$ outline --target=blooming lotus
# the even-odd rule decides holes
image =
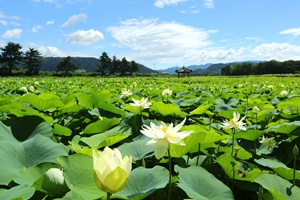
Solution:
[[[168,87],[167,89],[165,89],[162,91],[162,95],[164,96],[168,96],[167,97],[172,95],[172,89],[171,91]]]
[[[190,135],[193,131],[192,130],[179,132],[186,120],[186,117],[181,123],[174,127],[172,123],[168,126],[163,122],[158,126],[151,122],[150,121],[150,126],[144,125],[142,127],[141,133],[152,139],[145,144],[148,145],[155,145],[155,151],[154,149],[155,157],[158,159],[162,158],[168,150],[170,143],[173,144],[184,146],[186,144],[181,140],[183,139]]]
[[[132,157],[125,156],[122,160],[122,155],[118,149],[113,150],[106,146],[103,152],[97,152],[93,149],[93,156],[94,176],[94,180],[98,188],[103,191],[111,194],[121,190],[125,187],[126,183],[131,171],[132,167]]]
[[[135,107],[139,107],[137,108],[144,109],[149,108],[152,104],[151,102],[147,102],[148,100],[148,98],[144,98],[144,97],[140,100],[135,100],[133,97],[132,99],[134,103],[131,103],[129,104]]]
[[[263,148],[265,148],[271,151],[276,147],[278,147],[276,144],[276,140],[275,142],[274,137],[267,138],[267,137],[262,136],[262,138],[259,142],[263,145]]]
[[[132,93],[128,88],[128,91],[125,87],[125,89],[123,89],[121,94],[121,98],[126,98],[132,95]]]
[[[280,95],[284,96],[288,95],[288,91],[286,90],[284,90],[280,92]]]
[[[244,118],[245,120],[245,115],[244,117],[240,119],[240,114],[238,112],[234,112],[233,114],[233,118],[228,121],[229,120],[225,120],[225,121],[220,124],[222,124],[222,128],[229,129],[234,128],[236,130],[246,130],[245,123],[243,123]]]

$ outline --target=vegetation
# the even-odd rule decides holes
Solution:
[[[12,43],[14,42],[9,42],[5,47],[1,47],[0,49],[2,52],[0,56],[0,63],[2,67],[2,74],[7,74],[11,75],[12,74],[12,70],[17,68],[20,63],[21,65],[22,61],[22,54],[23,54],[21,50],[22,46],[20,44]]]
[[[184,199],[269,200],[298,200],[300,193],[300,156],[299,152],[300,136],[300,103],[299,77],[249,76],[245,77],[204,76],[185,78],[130,77],[122,78],[64,77],[60,78],[46,77],[3,77],[0,83],[1,90],[0,97],[0,168],[2,172],[0,179],[0,199],[105,199],[107,188],[97,187],[101,183],[94,178],[93,151],[102,151],[107,147],[119,150],[123,157],[132,157],[132,170],[123,189],[110,195],[112,199],[151,199],[164,200],[168,199],[180,200]],[[102,180],[104,184],[110,184],[114,176],[105,172],[109,178]],[[112,169],[114,174],[123,172]],[[122,181],[128,177],[121,176]]]
[[[296,61],[292,60],[281,62],[274,60],[264,62],[260,62],[256,64],[248,63],[244,63],[233,65],[227,65],[223,68],[221,70],[221,74],[224,75],[253,75],[274,74],[292,74],[299,73],[300,71],[300,61]]]
[[[24,69],[25,67],[28,71],[28,74],[31,75],[38,75],[43,62],[43,58],[40,52],[39,51],[32,48],[29,48],[29,50],[25,52],[24,59],[23,57],[23,62],[25,66]]]
[[[57,68],[57,72],[62,71],[64,76],[66,76],[78,69],[78,68],[75,64],[71,62],[71,60],[70,56],[69,56],[65,58],[60,62],[58,63]]]

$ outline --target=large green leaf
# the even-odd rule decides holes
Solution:
[[[190,112],[190,114],[195,115],[200,115],[204,113],[205,113],[206,110],[211,107],[211,104],[207,103],[208,104],[203,104],[199,106],[194,110]]]
[[[90,124],[83,130],[82,134],[90,134],[101,133],[120,123],[120,120],[117,118],[107,118],[103,117],[102,119]]]
[[[162,115],[162,116],[166,116],[171,115],[171,116],[178,115],[182,112],[179,107],[173,104],[166,104],[162,102],[153,102],[153,104],[150,108],[150,110],[154,112],[154,113],[158,113]]]
[[[233,195],[230,189],[220,181],[207,171],[203,168],[198,166],[191,166],[187,168],[182,168],[176,165],[175,170],[178,174],[179,180],[178,187],[185,191],[187,195],[191,198],[199,200],[214,200],[225,199],[227,200],[234,199]]]
[[[133,161],[141,160],[143,158],[147,155],[151,154],[154,150],[154,146],[152,145],[148,145],[147,147],[146,143],[149,141],[148,138],[144,137],[143,139],[139,139],[129,143],[125,143],[118,147],[118,148],[122,154],[123,155],[131,155]]]
[[[293,175],[294,171],[293,169],[288,167],[284,164],[275,159],[269,159],[262,158],[258,159],[255,159],[254,161],[259,164],[263,166],[268,167],[272,169],[279,175],[284,178],[288,180],[293,180]],[[295,172],[295,177],[296,179],[300,179],[300,173],[297,169]]]
[[[239,132],[235,134],[235,138],[238,139],[245,139],[250,141],[254,141],[256,140],[263,135],[264,132],[263,132],[259,130],[247,129],[249,130]]]
[[[192,134],[185,138],[183,140],[185,144],[186,145],[182,146],[174,144],[170,144],[170,152],[172,157],[179,158],[186,154],[187,153],[193,148],[198,146],[198,144],[202,142],[206,136],[207,135],[203,132],[193,132]],[[186,127],[185,129],[181,129],[183,130],[187,129]],[[192,130],[194,129],[190,129],[188,130]]]
[[[292,187],[292,184],[288,181],[276,175],[272,174],[261,174],[260,176],[255,179],[255,181],[270,192],[275,200],[298,200],[300,195],[300,189],[296,186]]]
[[[130,175],[126,185],[124,189],[119,192],[115,194],[113,194],[113,197],[122,198],[127,198],[131,200],[141,200],[143,199],[157,190],[161,188],[163,188],[167,185],[169,178],[169,173],[167,169],[163,167],[159,166],[155,166],[155,167],[150,169],[148,168],[140,167],[133,170]]]
[[[60,144],[54,142],[48,138],[38,134],[32,138],[28,139],[23,142],[0,141],[0,163],[1,163],[0,167],[0,171],[6,171],[0,177],[0,184],[7,184],[11,181],[15,174],[19,173],[22,169],[27,168],[43,163],[49,162],[53,163],[57,163],[57,157],[62,156],[66,156],[67,154],[66,149],[64,145],[60,143]]]
[[[239,162],[234,159],[231,155],[227,154],[223,154],[216,159],[217,163],[219,163],[222,168],[229,178],[233,178],[237,180],[245,181],[254,182],[254,179],[258,177],[260,175],[261,171],[257,168],[252,169],[248,169],[246,165],[245,166],[243,162]],[[242,172],[243,174],[239,173]]]
[[[273,132],[277,133],[290,134],[300,126],[300,121],[295,121],[293,122],[285,122],[285,123],[274,126],[272,126],[266,130],[269,132]]]
[[[14,199],[17,200],[29,199],[34,195],[35,189],[32,187],[28,187],[24,185],[19,185],[14,187],[13,187],[8,190],[0,190],[0,199],[6,200],[10,200]]]
[[[72,134],[72,130],[67,127],[62,126],[59,124],[54,124],[53,133],[57,135],[64,136],[71,136]]]
[[[23,102],[24,102],[28,103],[40,111],[42,111],[46,110],[51,109],[55,110],[56,109],[64,106],[64,104],[61,100],[57,98],[47,99],[39,98],[41,97],[34,95],[36,94],[28,94],[21,98],[22,103]]]
[[[51,126],[47,123],[40,117],[36,116],[23,116],[25,117],[16,118],[11,120],[7,122],[7,125],[11,127],[11,131],[15,138],[20,141],[24,141],[25,140],[33,137],[38,134],[51,138],[53,134]]]
[[[292,97],[286,100],[279,103],[278,103],[277,107],[278,105],[278,109],[286,109],[291,107],[292,109],[293,107],[299,110],[300,108],[300,96],[295,96],[293,97]]]
[[[96,134],[90,137],[83,137],[82,136],[81,141],[87,144],[92,148],[95,149],[105,146],[110,146],[126,138],[131,135],[132,132],[131,127],[127,126],[118,126],[99,134]]]
[[[93,174],[93,160],[90,156],[82,154],[74,154],[68,157],[63,157],[57,158],[62,165],[64,169],[64,175],[67,186],[69,187],[71,191],[67,193],[63,199],[99,199],[106,195],[106,193],[100,190],[96,185],[94,181]]]

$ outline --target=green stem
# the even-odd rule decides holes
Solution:
[[[172,181],[171,180],[172,176],[172,172],[171,157],[170,150],[168,149],[169,164],[169,187],[168,196],[168,200],[171,200],[171,185]]]
[[[198,164],[200,153],[200,144],[199,142],[198,147],[197,158],[196,162],[196,166],[198,166]]]
[[[106,200],[110,200],[111,193],[107,192],[107,196]]]
[[[297,155],[294,155],[293,169],[293,186],[295,186],[295,181],[296,181],[295,177],[296,173],[296,159]]]
[[[232,150],[231,155],[233,158],[234,148],[234,141],[235,129],[233,129],[232,138]]]

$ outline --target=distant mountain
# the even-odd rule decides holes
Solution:
[[[264,62],[262,61],[241,61],[237,62],[223,63],[221,63],[213,64],[208,67],[209,68],[203,69],[198,69],[193,71],[192,73],[195,74],[212,74],[216,75],[217,74],[221,74],[221,69],[226,66],[228,65],[232,66],[230,65],[235,65],[245,63],[249,63],[256,64],[260,62]]]
[[[158,71],[160,73],[177,74],[176,73],[175,71],[178,69],[183,68],[181,67],[175,66],[177,67],[172,67],[165,69],[159,70],[155,70]],[[198,69],[205,69],[209,67],[209,66],[213,64],[210,63],[206,63],[208,64],[200,65],[192,65],[185,67],[194,71]]]
[[[98,69],[97,64],[100,64],[100,60],[96,58],[92,57],[71,57],[71,62],[72,62],[80,69],[85,69],[87,73],[88,72],[96,72]],[[43,58],[44,62],[42,64],[41,70],[44,71],[56,71],[57,69],[57,64],[65,58],[63,57],[45,57]],[[139,73],[157,73],[157,72],[141,64],[137,64],[139,65]]]

